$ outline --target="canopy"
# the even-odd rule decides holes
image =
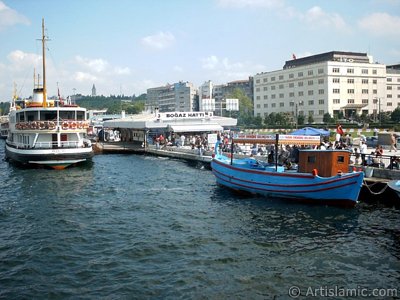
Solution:
[[[305,127],[301,129],[299,129],[289,134],[294,135],[298,135],[315,136],[328,136],[330,135],[330,131],[315,128],[311,127]]]
[[[278,144],[283,145],[320,145],[320,140],[319,136],[284,135],[278,135]],[[237,143],[254,144],[276,144],[276,135],[238,135],[233,137],[233,142]]]
[[[199,132],[218,131],[222,131],[223,129],[223,127],[218,124],[195,124],[197,125],[192,124],[190,125],[172,125],[170,126],[173,131],[176,132]]]

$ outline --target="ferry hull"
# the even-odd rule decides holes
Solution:
[[[6,145],[6,158],[10,160],[18,163],[23,165],[40,166],[49,167],[55,169],[63,169],[71,165],[84,162],[90,160],[94,154],[91,147],[85,148],[57,149],[42,149],[38,150],[32,149],[19,149]]]
[[[339,175],[331,177],[321,177],[313,174],[292,172],[276,172],[272,170],[252,169],[238,165],[230,165],[230,159],[227,158],[215,157],[211,163],[212,170],[217,182],[221,185],[236,190],[255,194],[259,194],[268,197],[276,197],[283,198],[295,201],[319,203],[331,205],[352,206],[356,205],[361,188],[364,176],[363,172],[356,172]]]

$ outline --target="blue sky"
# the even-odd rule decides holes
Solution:
[[[27,97],[32,93],[34,67],[41,73],[41,46],[38,40],[41,36],[41,19],[45,18],[47,34],[51,40],[47,46],[47,79],[49,95],[57,95],[57,82],[64,97],[76,92],[88,96],[94,83],[98,94],[108,95],[112,94],[139,95],[148,88],[181,81],[188,81],[198,86],[210,79],[216,84],[247,78],[257,73],[278,70],[282,68],[286,60],[290,60],[293,53],[300,57],[336,50],[341,51],[366,52],[374,57],[375,61],[389,65],[400,63],[400,0],[200,0],[148,0],[144,1],[124,0],[70,0],[66,1],[36,0],[0,0],[0,102],[8,101],[12,98],[13,82],[17,84],[18,96]]]

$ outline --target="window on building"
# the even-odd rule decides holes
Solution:
[[[308,86],[313,85],[313,80],[308,80],[308,85],[310,85]]]
[[[260,106],[262,105],[258,104],[256,106],[258,109],[262,107]]]
[[[268,108],[268,104],[264,104],[264,108]]]
[[[340,93],[340,89],[333,89],[333,93],[335,94],[339,94]]]
[[[289,88],[294,88],[294,83],[289,83]]]
[[[313,70],[309,70],[308,72],[308,76],[312,76],[313,74]]]
[[[268,95],[264,95],[264,98],[265,100],[268,99]]]
[[[298,94],[298,96],[304,96],[304,92],[303,91],[299,91]]]
[[[264,86],[266,87],[263,87],[263,91],[268,91],[268,87]]]
[[[289,97],[294,97],[294,92],[290,92],[289,95]]]
[[[340,69],[338,68],[333,68],[332,71],[334,73],[339,73],[340,71]]]
[[[275,93],[274,95],[273,93],[271,96],[271,99],[275,99],[276,97]]]
[[[294,107],[294,102],[293,101],[289,103],[290,108],[291,107]]]
[[[392,86],[387,86],[387,90],[392,90]]]
[[[354,89],[348,89],[347,92],[349,94],[354,94]]]
[[[362,74],[368,74],[368,69],[362,69]]]
[[[348,99],[347,102],[349,104],[354,104],[354,99]]]
[[[280,84],[279,87],[279,89],[284,89],[284,85],[282,84]]]
[[[279,103],[280,107],[284,107],[284,102],[281,102]]]
[[[283,75],[279,75],[279,80],[283,80],[284,78],[284,76]]]
[[[271,106],[273,108],[277,107],[276,106],[276,103],[272,103]]]
[[[332,82],[333,80],[333,83],[340,83],[340,78],[333,78]]]
[[[313,90],[309,90],[308,93],[309,96],[313,95],[313,93],[314,95]]]
[[[309,100],[308,103],[308,105],[311,105],[309,106],[314,105],[314,100]]]
[[[347,78],[347,83],[350,84],[354,84],[354,79],[350,78],[348,80]]]
[[[392,94],[387,94],[387,98],[392,98]]]
[[[377,84],[377,79],[373,79],[373,84]]]
[[[324,84],[324,79],[322,78],[320,79],[318,79],[318,84]]]
[[[284,98],[284,94],[282,93],[280,93],[279,96],[279,98]]]
[[[298,72],[298,77],[303,77],[303,72]]]
[[[320,95],[324,94],[324,89],[319,89],[318,92],[319,96]]]
[[[290,79],[294,78],[294,74],[292,73],[289,74],[289,79]]]
[[[302,87],[303,86],[303,82],[298,82],[298,87]]]
[[[336,104],[340,104],[340,99],[333,99],[333,103]]]
[[[271,90],[275,90],[277,88],[275,86],[271,86]]]
[[[387,82],[392,82],[392,78],[388,77],[387,78]]]
[[[321,116],[325,114],[324,110],[319,110],[318,114]]]
[[[263,81],[264,83],[268,82],[268,78],[264,78]]]
[[[362,89],[362,94],[368,94],[368,89]]]
[[[352,68],[348,68],[347,71],[348,74],[354,74],[354,69]]]
[[[256,83],[260,83],[260,80],[258,79],[256,79]]]
[[[390,107],[392,106],[392,102],[387,102],[387,106],[391,106]]]
[[[323,68],[319,68],[318,70],[318,74],[323,74],[324,73],[324,69]]]
[[[364,104],[368,104],[369,102],[369,100],[367,99],[362,99],[362,103]]]
[[[377,89],[373,89],[373,94],[377,94]]]
[[[324,105],[324,99],[319,99],[318,101],[319,105]]]
[[[271,81],[275,81],[276,77],[275,79],[275,75],[274,77],[271,77]]]
[[[362,84],[368,84],[369,83],[368,79],[362,79]]]
[[[373,75],[376,75],[377,73],[377,69],[373,69],[372,72]]]
[[[258,86],[256,89],[256,92],[260,92],[260,88]]]

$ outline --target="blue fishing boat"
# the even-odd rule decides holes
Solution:
[[[218,183],[226,187],[239,191],[263,195],[269,197],[276,197],[299,201],[309,201],[331,205],[355,206],[362,186],[364,175],[362,171],[349,171],[350,152],[343,150],[316,150],[308,149],[300,150],[298,168],[293,170],[278,164],[277,155],[275,155],[275,163],[269,163],[258,160],[254,157],[234,158],[233,153],[225,155],[219,151],[217,144],[211,164],[212,170]],[[278,135],[274,136],[268,135],[243,135],[232,138],[232,150],[234,143],[259,144],[275,144],[275,150],[280,145],[320,145],[320,137],[310,136]]]

